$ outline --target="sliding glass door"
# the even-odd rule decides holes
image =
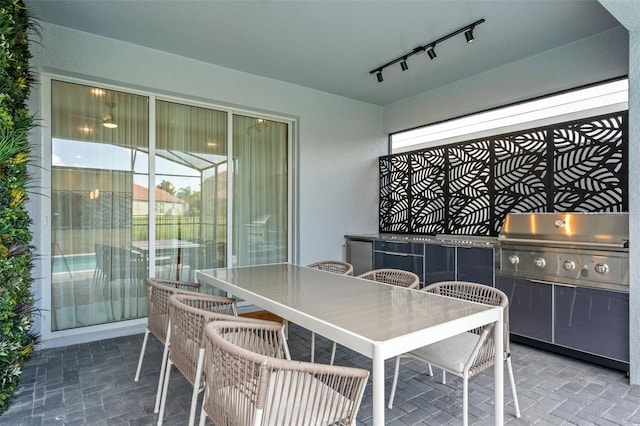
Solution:
[[[155,191],[155,276],[179,280],[193,281],[195,269],[225,266],[227,231],[226,180],[227,172],[227,112],[163,101],[156,101]]]
[[[233,266],[240,266],[282,262],[287,261],[288,245],[288,124],[248,116],[234,115],[233,120],[233,225]]]
[[[148,97],[141,96],[52,80],[51,203],[52,212],[51,235],[52,264],[51,285],[52,331],[141,317],[147,315],[147,309],[143,284],[146,268],[138,252],[132,250],[133,230],[133,212],[140,207],[138,182],[146,180],[148,156],[138,154],[148,150]]]
[[[169,279],[194,281],[194,270],[227,266],[248,265],[289,261],[290,123],[236,114],[232,111],[192,105],[74,83],[51,80],[51,249],[51,330],[56,331],[144,317],[148,314],[144,278],[151,276]]]

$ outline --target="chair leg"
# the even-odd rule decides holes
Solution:
[[[157,425],[162,426],[165,407],[166,405],[166,400],[168,389],[168,385],[170,377],[171,368],[173,364],[169,359],[166,366],[166,371],[165,376],[163,382],[163,387],[161,395],[161,401]]]
[[[205,354],[205,348],[200,348],[199,350],[197,363],[196,374],[193,387],[191,403],[189,421],[189,426],[193,426],[195,421],[195,415],[197,403],[197,398],[200,391],[200,387]]]
[[[444,370],[442,370],[442,384],[446,384],[446,371]]]
[[[512,391],[512,395],[514,403],[516,417],[518,418],[522,417],[521,416],[516,390],[515,383],[512,366],[511,359],[509,356],[507,359],[507,365],[508,371],[510,378],[510,383]]]
[[[312,332],[311,335],[311,355],[310,362],[313,363],[315,362],[315,332]]]
[[[331,357],[330,361],[330,365],[333,365],[334,363],[336,351],[336,342],[333,342],[332,349]]]
[[[395,365],[394,376],[388,403],[388,408],[391,409],[393,408],[393,402],[394,400],[397,383],[399,371],[400,360],[400,356],[397,356],[396,359]]]
[[[168,357],[170,344],[169,345],[169,340],[170,336],[167,336],[163,352],[163,356],[162,360],[158,383],[155,406],[154,407],[154,413],[158,413],[160,408],[160,404],[162,395],[163,384],[165,373],[167,366]]]
[[[148,327],[146,330],[145,328],[145,333],[139,357],[136,373],[134,378],[134,382],[138,382],[141,369],[145,352],[149,334],[150,333]]]
[[[466,377],[463,377],[463,426],[468,426],[468,377],[464,376]]]
[[[199,426],[205,426],[207,415],[205,411],[204,402],[208,396],[208,389],[205,389],[205,391],[203,399],[203,403],[201,408],[200,415]]]

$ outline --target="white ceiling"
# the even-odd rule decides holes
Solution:
[[[379,105],[385,105],[535,54],[564,45],[620,25],[596,0],[559,0],[375,1],[320,1],[316,0],[284,1],[238,1],[141,0],[133,1],[107,0],[25,0],[32,15],[39,20],[192,58],[202,61]],[[424,52],[409,58],[407,71],[402,73],[399,64],[384,70],[384,82],[379,83],[369,71],[409,52],[418,46],[427,44],[481,18],[487,19],[473,31],[477,40],[468,46],[462,34],[441,43],[436,49],[438,56],[432,62]]]

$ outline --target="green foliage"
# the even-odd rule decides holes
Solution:
[[[29,34],[36,29],[29,16],[22,0],[3,0],[0,4],[0,414],[7,409],[12,395],[19,382],[24,362],[30,357],[37,338],[30,332],[33,321],[33,296],[30,289],[33,280],[31,274],[33,254],[31,245],[32,235],[29,229],[31,222],[25,207],[27,200],[27,162],[29,151],[28,134],[34,124],[26,105],[33,79],[29,69]]]

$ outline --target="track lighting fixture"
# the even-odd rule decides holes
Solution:
[[[464,35],[467,42],[468,43],[470,43],[474,41],[473,30],[474,27],[472,25],[472,27],[465,31]]]
[[[411,51],[389,62],[370,71],[370,74],[376,74],[377,80],[379,82],[383,82],[382,71],[386,68],[400,62],[401,70],[405,72],[408,68],[407,59],[411,56],[425,51],[431,60],[434,60],[437,56],[435,49],[436,45],[463,32],[467,43],[472,43],[475,39],[473,33],[474,28],[478,25],[485,22],[485,19],[481,19],[444,36],[432,42],[416,47]]]
[[[430,59],[432,60],[436,58],[437,56],[436,52],[435,51],[435,44],[433,44],[427,49],[427,53]]]

